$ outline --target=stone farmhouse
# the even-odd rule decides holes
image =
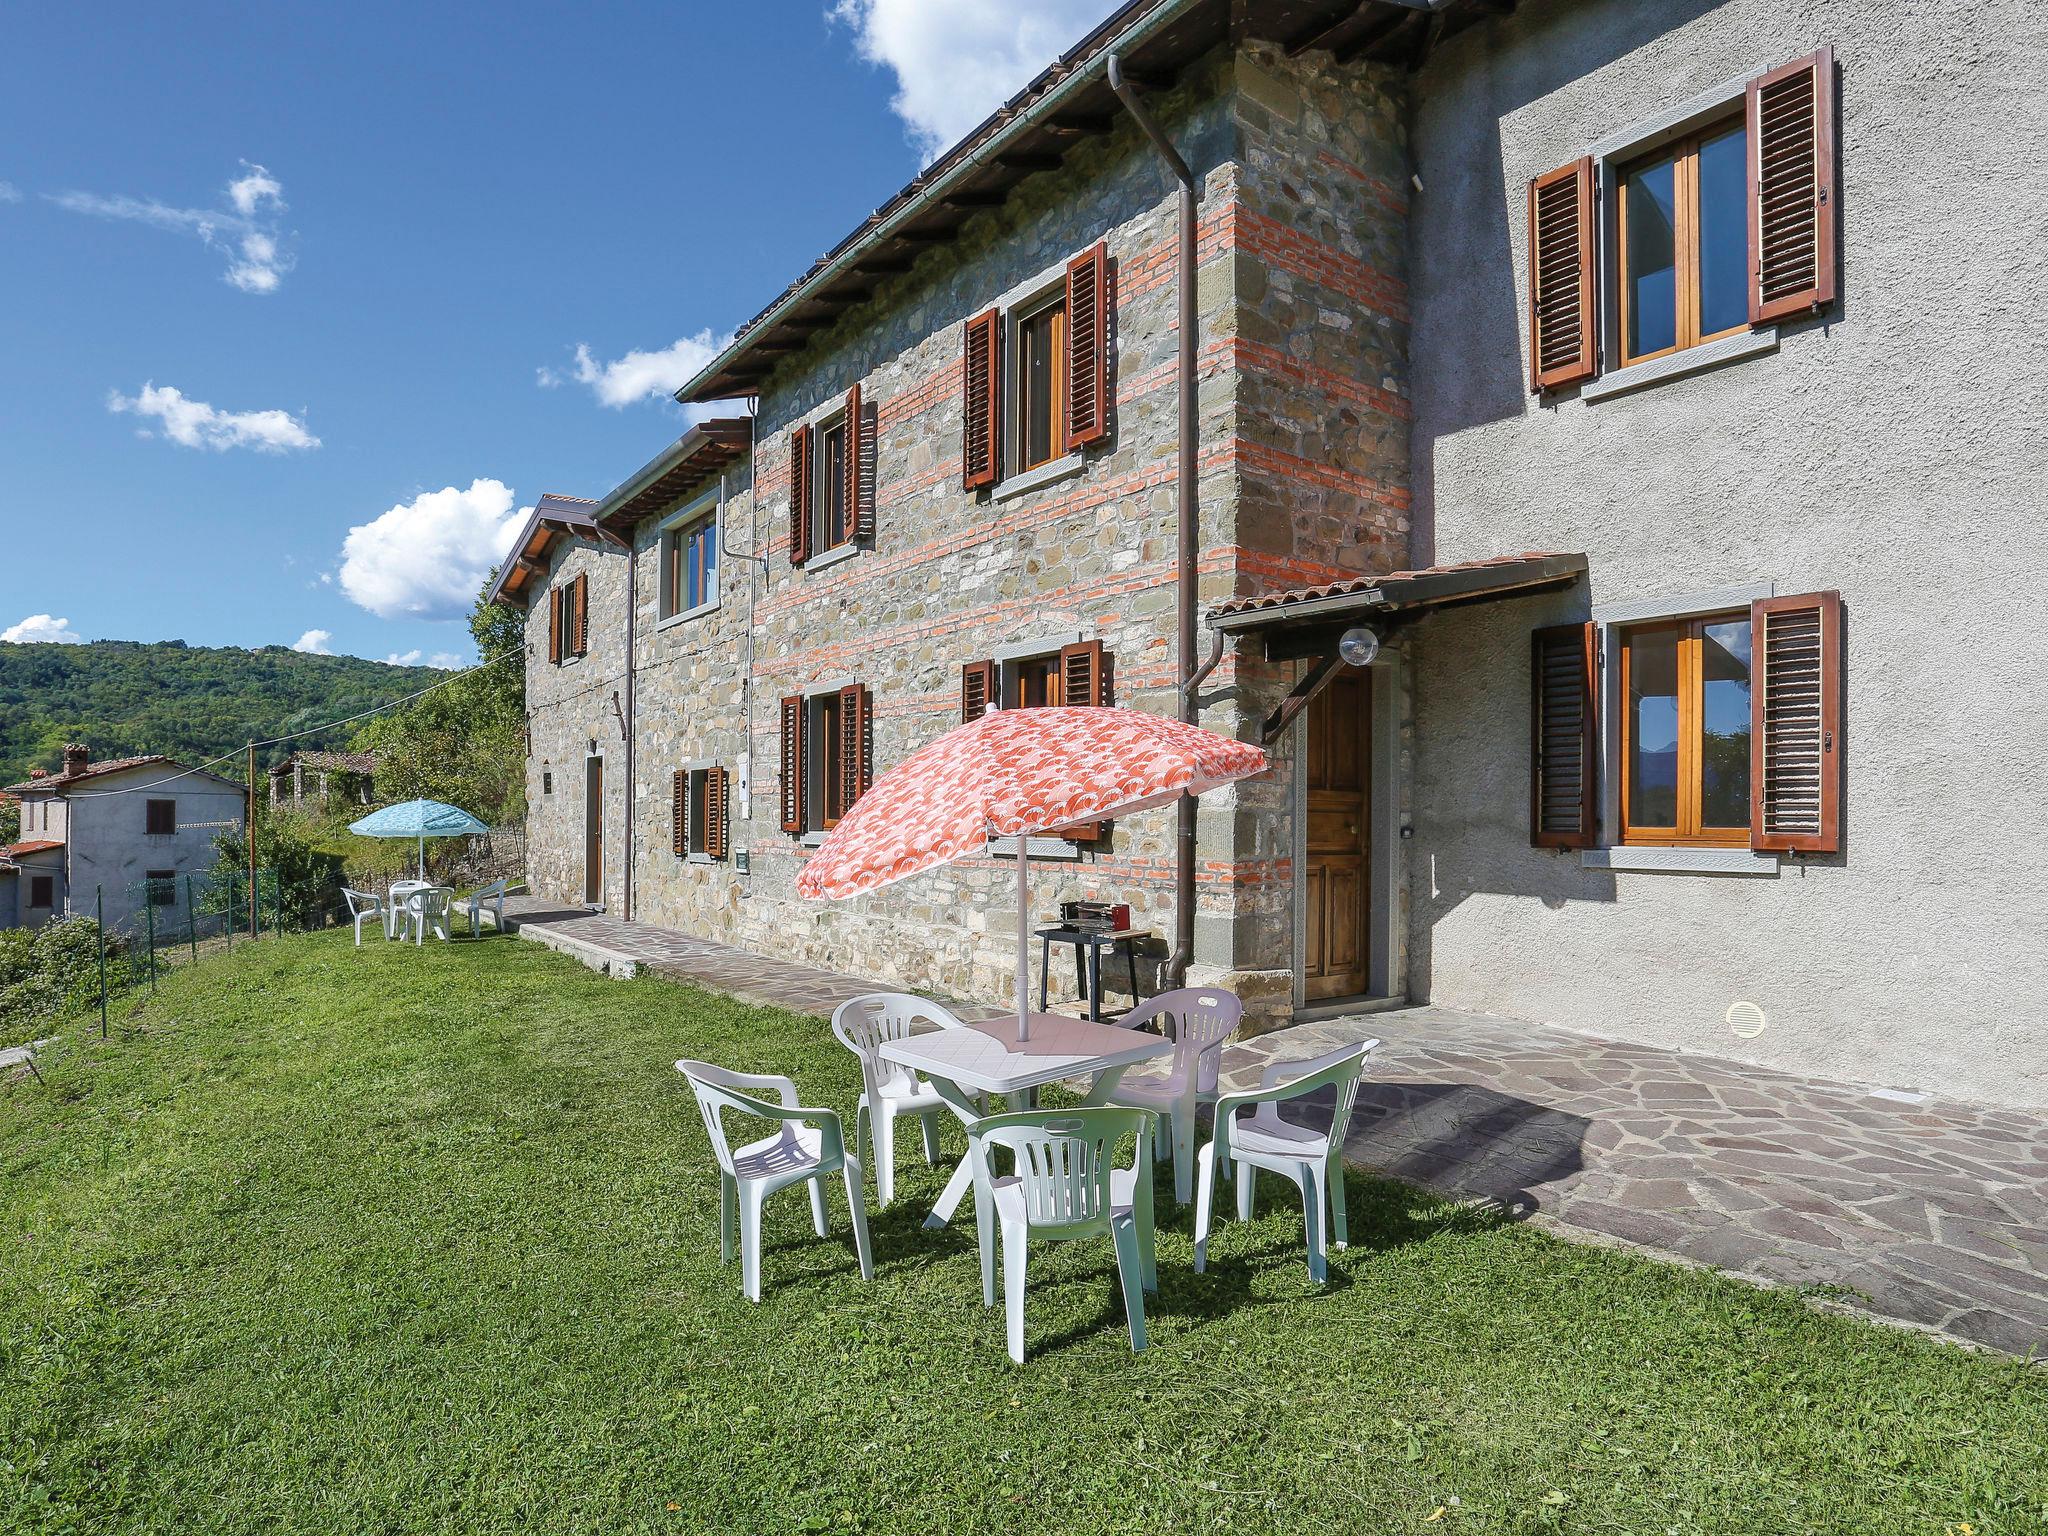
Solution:
[[[215,863],[215,840],[221,831],[243,825],[246,801],[244,787],[209,772],[186,768],[167,756],[147,755],[93,762],[86,745],[67,745],[60,773],[39,773],[6,789],[22,804],[19,840],[0,849],[0,927],[36,927],[65,916],[92,916],[102,911],[108,928],[132,928],[142,917],[145,903],[175,907],[179,879],[207,874]]]
[[[983,708],[1106,702],[1189,718],[1270,747],[1272,775],[1200,801],[1032,842],[1045,920],[1063,897],[1124,901],[1157,936],[1144,986],[1220,980],[1272,1021],[1426,1000],[1878,1084],[2048,1103],[2048,861],[2030,816],[2048,732],[2025,700],[2046,663],[2043,378],[2010,308],[2048,274],[2032,171],[2048,146],[2019,55],[2039,27],[2018,0],[1949,8],[1891,0],[1132,0],[794,281],[677,398],[717,410],[599,500],[546,497],[500,576],[496,595],[528,613],[530,877],[540,895],[916,988],[998,999],[1009,989],[1013,848],[829,908],[793,893],[805,855],[879,771]]]

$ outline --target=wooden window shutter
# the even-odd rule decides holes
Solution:
[[[576,576],[573,586],[573,653],[579,657],[587,654],[588,636],[587,572]]]
[[[963,375],[963,488],[971,490],[994,484],[999,474],[1001,394],[1000,379],[1000,314],[992,308],[968,321],[965,328]]]
[[[1597,672],[1595,626],[1588,622],[1538,628],[1532,636],[1531,841],[1537,847],[1582,848],[1594,846],[1598,835],[1597,786]]]
[[[961,682],[961,723],[972,722],[986,713],[994,702],[997,678],[995,662],[984,660],[966,664],[962,667]]]
[[[1062,705],[1098,706],[1107,703],[1104,672],[1104,650],[1100,640],[1090,640],[1063,647],[1059,654]]]
[[[720,766],[706,770],[704,788],[704,851],[712,858],[722,859],[727,856],[729,831],[726,789],[726,771]]]
[[[790,439],[790,472],[791,480],[789,550],[792,565],[801,565],[809,559],[812,521],[812,430],[808,424],[794,430]]]
[[[688,805],[689,799],[687,770],[678,769],[674,772],[672,780],[672,850],[677,857],[687,856],[689,846]]]
[[[1061,704],[1077,706],[1099,706],[1107,703],[1104,648],[1100,640],[1090,640],[1063,647],[1059,654],[1059,673],[1061,681]],[[1096,842],[1102,837],[1104,824],[1097,820],[1058,829],[1060,836],[1075,842]]]
[[[839,717],[840,739],[838,743],[845,808],[850,808],[867,789],[872,781],[872,695],[866,685],[852,684],[841,689]]]
[[[1066,268],[1066,297],[1068,332],[1068,406],[1066,433],[1068,448],[1077,449],[1105,438],[1108,432],[1107,330],[1109,321],[1108,266],[1105,243],[1097,242],[1092,248],[1071,260]]]
[[[1836,224],[1835,82],[1832,49],[1827,46],[1750,81],[1745,97],[1749,154],[1749,315],[1752,326],[1818,309],[1834,301],[1837,289]]]
[[[800,833],[804,830],[803,790],[802,786],[804,703],[802,696],[785,696],[780,703],[780,825],[783,832]]]
[[[555,587],[549,590],[549,627],[548,658],[551,663],[558,664],[563,658],[563,588]]]
[[[1594,161],[1586,157],[1532,180],[1529,185],[1529,285],[1532,389],[1539,391],[1589,379],[1598,372],[1598,341],[1595,278]]]
[[[863,416],[862,388],[857,382],[849,391],[845,400],[845,504],[853,538],[871,542],[874,532],[874,510],[872,497],[863,498],[864,463],[869,447]]]
[[[1752,605],[1751,777],[1751,848],[1760,851],[1836,852],[1839,848],[1839,811],[1843,770],[1843,612],[1839,593],[1831,591],[1761,600]]]

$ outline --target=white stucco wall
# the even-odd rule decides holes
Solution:
[[[2048,1104],[2048,834],[2041,830],[2048,729],[2037,703],[2048,662],[2048,375],[2029,323],[2048,273],[2048,206],[2040,170],[2048,144],[2048,25],[2022,0],[1940,8],[1898,0],[1684,0],[1670,4],[1531,0],[1440,50],[1417,83],[1414,392],[1418,562],[1534,549],[1585,551],[1591,590],[1444,614],[1413,638],[1415,721],[1412,988],[1442,1001],[1860,1081]],[[1528,631],[1602,603],[1760,581],[1783,593],[1839,588],[1848,609],[1845,850],[1761,877],[1608,873],[1527,845]],[[1525,183],[1606,137],[1721,81],[1774,66],[1828,42],[1840,61],[1842,301],[1818,322],[1788,328],[1778,351],[1620,398],[1536,402],[1525,389]],[[1759,1002],[1771,1023],[1754,1041],[1735,1038],[1722,1015],[1737,997]]]
[[[213,869],[216,839],[224,829],[242,825],[245,799],[239,788],[204,773],[180,772],[159,763],[86,780],[70,798],[69,832],[65,854],[70,914],[90,917],[95,911],[95,889],[103,892],[105,921],[110,928],[139,923],[142,903],[134,887],[154,869],[198,876]],[[174,800],[176,832],[167,836],[146,833],[146,802],[153,799]]]

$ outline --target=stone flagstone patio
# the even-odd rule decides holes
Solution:
[[[1906,1104],[1851,1085],[1806,1080],[1734,1062],[1582,1036],[1549,1027],[1430,1006],[1297,1025],[1232,1049],[1225,1077],[1249,1085],[1266,1059],[1311,1056],[1349,1040],[1378,1037],[1347,1149],[1353,1163],[1458,1197],[1483,1199],[1567,1235],[1624,1243],[1768,1284],[1815,1288],[1821,1299],[2015,1354],[2048,1353],[2048,1117],[1938,1100]],[[507,904],[507,926],[620,974],[643,969],[735,996],[820,1015],[877,984],[602,915],[516,898]]]

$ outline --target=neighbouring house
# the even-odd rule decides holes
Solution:
[[[2048,660],[2046,367],[2027,357],[2017,303],[2048,275],[2041,200],[2027,190],[2045,143],[2034,13],[2021,3],[1570,0],[1132,0],[819,260],[677,394],[683,403],[748,402],[700,423],[601,500],[537,508],[495,594],[527,612],[532,883],[539,894],[903,985],[996,999],[1011,985],[1012,849],[834,906],[795,897],[804,856],[878,771],[983,708],[1109,702],[1171,714],[1189,690],[1203,725],[1269,745],[1274,773],[1202,801],[1185,845],[1172,808],[1033,841],[1044,919],[1068,896],[1126,901],[1157,934],[1154,971],[1233,985],[1269,1020],[1424,999],[1880,1084],[2048,1103],[2048,860],[2030,817],[2048,730],[2025,702]],[[1133,112],[1149,113],[1193,173],[1195,274],[1185,323],[1176,301],[1177,179]],[[1180,432],[1178,343],[1192,345],[1192,435]]]
[[[336,797],[349,805],[367,806],[374,803],[375,752],[299,751],[269,769],[269,804],[274,808],[302,808],[308,803],[325,808]]]
[[[0,850],[0,926],[37,927],[62,916],[92,916],[102,911],[108,928],[133,926],[147,905],[179,906],[182,878],[207,874],[215,863],[215,840],[221,831],[243,825],[246,794],[241,786],[207,771],[187,768],[166,756],[148,755],[93,762],[85,745],[67,745],[60,773],[41,772],[7,790],[21,799],[20,840]]]

